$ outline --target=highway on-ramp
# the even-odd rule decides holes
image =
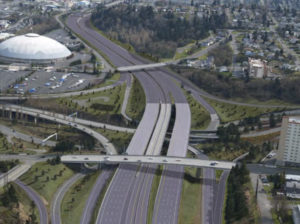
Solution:
[[[16,180],[15,183],[22,188],[33,202],[34,202],[38,209],[40,218],[40,224],[48,224],[48,216],[47,209],[40,196],[30,187],[26,185],[21,181],[20,180]]]
[[[145,91],[147,98],[147,104],[143,118],[131,142],[132,146],[129,144],[129,153],[134,152],[141,154],[145,153],[146,147],[150,139],[151,134],[154,129],[158,117],[159,111],[152,106],[151,109],[150,115],[147,115],[147,110],[152,103],[158,105],[159,101],[154,97],[159,88],[155,87],[153,89],[154,82],[146,78],[150,76],[165,89],[170,89],[170,83],[172,83],[172,79],[164,73],[158,72],[147,73],[140,71],[136,76],[141,83]],[[80,14],[78,15],[71,15],[67,20],[68,27],[72,29],[76,33],[83,37],[95,47],[99,49],[110,58],[110,59],[117,67],[142,64],[144,62],[132,56],[129,52],[100,35],[94,30],[90,28],[87,22],[89,19],[88,15],[83,17],[83,19]],[[180,98],[182,93],[179,87],[172,86],[172,91],[170,91],[176,102],[176,121],[179,120],[183,124],[185,119],[188,125],[182,127],[176,126],[175,135],[180,138],[175,141],[180,141],[182,138],[183,145],[187,144],[190,125],[190,111],[181,109],[189,107],[184,97]],[[112,183],[105,197],[100,210],[99,220],[103,220],[103,217],[107,217],[107,223],[120,223],[122,219],[111,215],[109,212],[102,212],[105,210],[110,211],[108,201],[115,201],[119,214],[125,206],[118,207],[126,200],[126,196],[115,197],[110,200],[105,198],[110,198],[109,195],[113,195],[110,190],[115,186],[118,185],[118,182]],[[123,195],[129,195],[130,188],[134,175],[132,176],[132,170],[137,170],[132,166],[126,167],[120,166],[120,167],[112,181],[123,179],[124,179],[124,183],[127,187],[120,189],[115,190],[123,190]],[[135,136],[139,136],[139,132],[144,133],[141,134],[142,138],[137,140],[146,142],[136,150],[134,146],[131,150],[130,148],[136,144]],[[176,152],[182,150],[184,155],[186,151],[186,147],[182,148],[180,143],[177,147],[174,143],[176,147],[170,151]],[[147,130],[140,130],[144,123],[152,124],[152,128]],[[119,170],[123,170],[124,175],[119,175]],[[181,184],[176,189],[178,193],[181,189]],[[176,194],[178,202],[180,199],[180,193],[178,198],[178,194]],[[177,204],[173,204],[175,210],[177,210]],[[145,116],[148,117],[147,121],[143,122]],[[180,102],[181,98],[184,100]],[[188,112],[188,114],[181,114]],[[177,218],[177,211],[175,217]]]
[[[62,223],[61,218],[61,203],[63,199],[63,198],[66,193],[74,183],[84,176],[85,175],[81,173],[77,173],[74,175],[69,179],[65,182],[63,184],[56,192],[53,198],[51,205],[51,223],[54,224],[60,224]]]

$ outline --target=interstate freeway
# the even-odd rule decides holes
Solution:
[[[163,133],[162,125],[169,119],[166,115],[164,104],[170,103],[170,94],[174,98],[176,114],[175,122],[167,154],[181,156],[185,156],[186,152],[190,128],[190,112],[189,107],[185,98],[179,87],[173,82],[169,75],[163,72],[151,70],[147,72],[142,71],[138,71],[134,74],[140,81],[145,91],[147,102],[144,115],[127,149],[127,153],[133,155],[143,155],[148,151],[151,140],[158,139],[159,134],[152,135],[155,133]],[[140,181],[134,182],[135,172],[138,167],[135,165],[125,165],[120,166],[113,179],[103,201],[98,216],[97,223],[121,223],[123,218],[131,214],[132,210],[127,208],[126,201],[135,200],[136,195],[130,191],[136,184],[140,184],[142,193],[138,195],[145,195],[146,200],[148,200],[151,188],[146,188],[144,185],[151,186],[153,173],[150,170],[141,176]],[[82,37],[92,45],[108,56],[112,63],[118,67],[144,64],[142,60],[130,54],[129,52],[100,35],[96,31],[89,27],[89,15],[83,16],[78,14],[69,16],[66,22],[69,28]],[[160,186],[168,186],[168,183],[173,184],[175,194],[168,194],[168,188],[161,189],[160,197],[165,200],[157,200],[156,206],[160,206],[159,210],[164,216],[158,215],[158,222],[172,222],[172,220],[177,220],[182,180],[179,176],[175,181],[167,176],[164,180],[165,185]],[[148,207],[148,203],[143,203],[143,210],[144,211],[141,221],[133,221],[133,223],[145,223]],[[167,201],[172,205],[171,209],[160,202]],[[160,145],[154,150],[161,151]],[[143,182],[146,178],[148,182]],[[114,216],[110,215],[113,211]],[[182,171],[180,167],[178,171]]]

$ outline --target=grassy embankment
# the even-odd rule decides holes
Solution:
[[[114,87],[114,88],[106,90],[100,92],[96,92],[68,98],[61,98],[57,101],[61,104],[73,109],[80,109],[86,112],[94,115],[113,114],[120,114],[122,104],[126,87],[124,83],[123,85]]]
[[[97,200],[94,211],[93,212],[91,219],[91,222],[89,223],[95,223],[97,218],[98,212],[100,208],[106,192],[109,186],[112,179],[113,178],[116,171],[114,171],[111,176],[106,182],[105,185],[102,190]]]
[[[186,167],[184,177],[181,195],[181,199],[179,211],[178,223],[181,224],[192,224],[201,223],[202,198],[202,188],[200,174],[200,169],[196,168]]]
[[[254,117],[263,114],[279,111],[282,109],[278,108],[271,108],[255,107],[239,105],[232,104],[226,103],[219,101],[210,99],[205,97],[206,101],[215,109],[221,120],[224,123],[243,119],[247,117]]]
[[[133,80],[127,105],[126,112],[127,115],[134,120],[139,120],[142,118],[146,103],[146,99],[144,91],[139,81],[134,77],[134,80]]]
[[[118,131],[114,131],[105,129],[103,129],[97,128],[99,129],[94,129],[106,137],[117,149],[119,153],[122,153],[127,147],[133,135],[132,133],[122,132]]]
[[[149,198],[148,210],[147,217],[147,223],[152,223],[153,214],[154,210],[155,201],[159,185],[161,178],[163,167],[164,166],[158,166],[156,170],[155,175],[152,182],[152,185]]]
[[[204,129],[209,125],[210,121],[210,115],[208,111],[189,93],[187,91],[183,90],[185,94],[187,100],[190,106],[191,114],[191,129],[196,130],[200,130]]]
[[[62,201],[61,207],[61,211],[62,223],[67,224],[73,224],[80,223],[81,216],[87,200],[92,189],[99,175],[99,172],[94,172],[96,173],[86,175],[80,179],[75,183],[74,183],[65,195]]]
[[[25,223],[27,219],[28,221],[29,219],[29,215],[33,214],[37,217],[36,218],[37,223],[39,223],[39,214],[38,209],[36,206],[32,206],[32,201],[28,196],[25,191],[16,184],[15,183],[11,183],[11,185],[14,189],[16,194],[15,194],[17,202],[16,204],[12,204],[12,202],[7,206],[3,206],[2,200],[0,200],[0,223],[20,223],[18,222]],[[2,187],[0,190],[0,197],[4,195],[4,190]]]
[[[116,82],[119,81],[120,77],[120,73],[115,73],[110,77],[108,77],[101,83],[92,87],[93,89],[107,86],[111,85]]]
[[[59,187],[68,179],[75,173],[66,166],[62,164],[55,165],[51,165],[46,162],[40,162],[32,166],[25,174],[21,176],[20,180],[34,189],[44,200],[48,207],[54,194]]]

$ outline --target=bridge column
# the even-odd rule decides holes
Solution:
[[[9,113],[9,119],[12,120],[12,110],[10,108]]]
[[[34,123],[37,124],[37,122],[38,118],[36,117],[34,117]]]
[[[201,168],[197,168],[196,175],[197,178],[200,178],[201,177],[202,169]]]

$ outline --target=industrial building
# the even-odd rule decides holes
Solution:
[[[72,54],[69,49],[57,41],[50,38],[33,33],[29,33],[27,34],[13,37],[4,41],[0,45],[0,61],[8,63],[13,63],[17,62],[34,64],[32,63],[41,64],[53,64],[58,60],[62,60],[66,58],[71,56]]]
[[[294,165],[299,166],[300,164],[300,117],[291,117],[287,116],[282,118],[282,123],[280,137],[279,146],[279,150],[277,160],[277,164],[282,165]]]

